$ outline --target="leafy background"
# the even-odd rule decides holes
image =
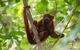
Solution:
[[[55,47],[51,49],[54,50],[65,50],[63,49],[68,50],[80,50],[80,0],[29,0],[28,2],[31,7],[30,11],[31,11],[33,18],[33,19],[38,20],[42,17],[39,16],[43,16],[42,15],[47,13],[55,15],[56,14],[54,21],[55,23],[55,31],[59,32],[61,33],[64,29],[70,18],[71,18],[71,19],[64,33],[62,34],[65,34],[65,37],[59,40],[57,44],[54,46]],[[0,0],[0,50],[29,50],[33,48],[34,48],[35,45],[30,45],[27,40],[26,34],[24,28],[24,24],[22,12],[23,10],[23,4],[22,0]],[[54,44],[55,40],[56,39],[52,39],[50,36],[46,42],[45,42],[43,46],[43,50],[46,50],[49,46]]]

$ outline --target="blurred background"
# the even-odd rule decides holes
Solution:
[[[80,0],[28,0],[28,4],[31,6],[30,10],[32,14],[34,20],[39,20],[41,17],[40,16],[47,13],[55,15],[54,21],[55,23],[55,31],[60,32],[58,33],[62,33],[63,32],[64,28],[65,30],[63,34],[65,35],[65,37],[59,40],[57,44],[56,42],[56,44],[52,50],[65,50],[63,49],[68,50],[80,50]],[[23,9],[23,1],[21,0],[0,0],[0,50],[29,50],[35,47],[35,45],[32,45],[28,43],[26,35],[24,28],[25,28],[24,26],[23,13],[22,15]],[[43,45],[43,50],[45,50],[50,46],[54,44],[55,40],[56,39],[54,39],[50,37],[49,37],[45,43]],[[67,25],[67,27],[65,26]],[[66,27],[66,30],[65,28]]]

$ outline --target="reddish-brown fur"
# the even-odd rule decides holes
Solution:
[[[54,16],[53,16],[49,14],[45,14],[43,17],[43,19],[38,22],[36,21],[33,22],[34,26],[35,25],[38,32],[38,34],[40,41],[41,42],[45,41],[48,37],[49,36],[51,36],[53,38],[59,38],[60,37],[61,38],[65,35],[61,34],[59,35],[54,32],[54,21],[53,23]],[[26,18],[29,16],[26,16],[26,10],[25,12],[26,8],[25,7],[23,13],[24,19],[25,27],[27,35],[27,36],[29,43],[34,44],[36,44],[36,42],[34,38],[34,35],[32,31],[29,27],[28,19]]]

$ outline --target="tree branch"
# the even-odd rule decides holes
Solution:
[[[67,27],[71,20],[74,13],[73,11],[76,9],[74,9],[72,12],[71,17],[70,18],[63,31],[62,34],[64,33]],[[49,46],[50,47],[46,50],[51,50],[56,44],[59,40],[59,39],[60,38],[56,39],[53,45]]]
[[[34,34],[34,37],[37,43],[38,49],[38,50],[42,50],[42,49],[39,37],[38,38],[38,33],[34,24],[33,23],[32,15],[31,14],[29,10],[29,8],[27,8],[26,11],[26,16],[29,16],[27,18],[29,19],[31,26],[31,28]],[[24,7],[27,6],[28,6],[28,0],[23,0]]]

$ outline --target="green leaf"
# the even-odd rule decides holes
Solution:
[[[46,0],[44,1],[45,0],[40,0],[42,1],[38,3],[36,7],[36,13],[40,14],[45,13],[47,9],[48,3]]]
[[[58,24],[62,21],[63,21],[64,18],[62,17],[56,17],[56,24]]]
[[[20,31],[16,31],[15,33],[16,35],[20,35],[23,36],[24,34],[24,32]]]
[[[11,47],[13,43],[13,40],[11,38],[8,46],[8,48],[12,48]]]
[[[4,5],[6,4],[2,1],[0,1],[1,8],[2,7],[6,6]]]
[[[41,0],[41,3],[44,5],[48,5],[48,1],[46,0]]]
[[[21,0],[15,0],[16,4],[17,3]]]

